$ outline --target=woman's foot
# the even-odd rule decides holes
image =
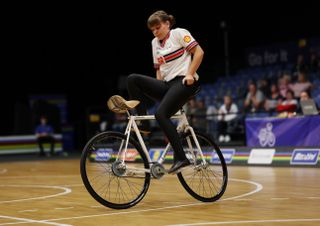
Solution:
[[[183,159],[185,160],[179,160],[175,162],[167,172],[170,174],[173,173],[177,172],[178,170],[186,166],[190,165],[190,163],[188,159]]]

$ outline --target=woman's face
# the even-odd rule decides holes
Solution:
[[[272,86],[271,84],[271,91],[272,93],[276,93],[278,90],[277,91],[277,87],[274,83]]]
[[[300,100],[309,100],[309,96],[308,93],[304,92],[303,91],[300,95]]]
[[[299,73],[298,76],[298,82],[303,82],[307,79],[305,79],[305,75],[301,73]]]
[[[155,25],[152,27],[150,29],[154,36],[160,40],[163,40],[166,36],[170,30],[170,24],[167,20],[166,22],[160,22],[159,24]]]
[[[286,97],[287,100],[292,100],[294,97],[292,93],[291,92],[287,92]]]

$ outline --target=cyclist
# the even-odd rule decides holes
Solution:
[[[155,12],[148,18],[147,25],[155,37],[152,41],[152,46],[153,60],[156,71],[156,78],[138,74],[131,74],[128,78],[128,91],[131,99],[135,99],[140,100],[141,104],[137,106],[136,110],[139,115],[146,115],[146,102],[148,98],[155,100],[160,102],[155,114],[155,117],[161,128],[169,140],[174,151],[174,163],[167,173],[174,173],[179,169],[190,164],[186,157],[175,126],[169,118],[182,108],[189,98],[195,94],[199,87],[198,81],[199,77],[196,72],[202,61],[204,53],[197,41],[191,35],[188,30],[180,28],[171,29],[175,22],[174,17],[161,10]],[[148,131],[149,127],[146,121],[141,121],[140,131]]]

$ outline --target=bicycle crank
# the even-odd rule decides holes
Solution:
[[[151,168],[151,172],[152,176],[156,179],[160,179],[165,173],[166,175],[166,171],[164,167],[162,167],[164,166],[158,163],[156,163],[152,165]]]

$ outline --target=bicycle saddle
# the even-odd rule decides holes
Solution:
[[[128,110],[135,108],[140,102],[141,101],[136,100],[132,100],[128,101],[126,100],[122,97],[118,95],[115,95],[110,97],[107,103],[109,109],[114,112],[119,113],[124,113]]]

